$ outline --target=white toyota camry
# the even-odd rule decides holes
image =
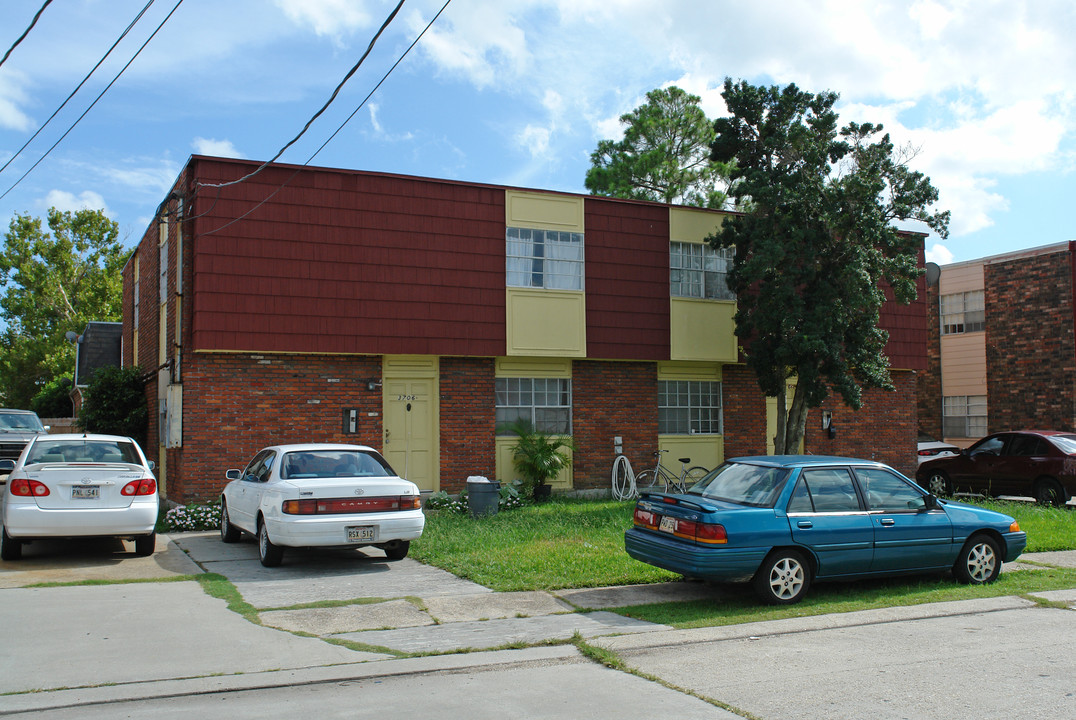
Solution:
[[[410,541],[421,537],[425,521],[418,486],[397,476],[382,456],[371,447],[342,444],[275,445],[261,450],[243,470],[228,470],[226,476],[229,481],[221,496],[221,540],[227,543],[238,541],[243,531],[256,537],[261,563],[268,567],[280,565],[285,547],[338,547],[375,546],[383,549],[389,560],[402,559],[408,554]]]
[[[152,472],[153,467],[133,438],[93,434],[40,435],[29,441],[17,461],[0,460],[0,473],[10,471],[3,496],[2,519],[3,525],[0,554],[3,560],[16,560],[21,557],[23,543],[42,538],[59,537],[117,537],[133,539],[136,553],[143,557],[154,552],[159,502],[157,482]]]

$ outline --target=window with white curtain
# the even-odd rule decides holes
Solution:
[[[518,287],[569,290],[583,290],[583,272],[584,258],[583,233],[548,230],[508,227],[506,237],[506,265],[507,275],[506,284],[511,287]]]
[[[727,283],[727,273],[734,255],[734,249],[730,248],[713,249],[708,245],[695,243],[673,242],[670,245],[670,294],[674,297],[727,300],[735,300],[735,295],[729,289]]]

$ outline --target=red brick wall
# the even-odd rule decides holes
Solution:
[[[624,451],[636,472],[652,464],[651,453],[657,449],[657,369],[654,363],[574,361],[572,371],[574,460],[573,479],[575,489],[609,488],[614,450],[613,438],[622,437]]]
[[[907,475],[914,475],[916,464],[916,441],[918,425],[916,407],[916,373],[912,371],[892,370],[891,375],[896,392],[873,389],[864,391],[862,408],[855,412],[833,395],[819,408],[811,410],[808,415],[805,437],[805,450],[815,455],[835,455],[874,460],[885,463]],[[831,440],[821,426],[821,414],[824,410],[832,412],[836,438]]]
[[[986,338],[988,401],[988,424],[990,432],[1020,429],[1076,430],[1076,344],[1073,325],[1073,281],[1069,250],[1061,252],[986,264],[985,270]]]
[[[184,366],[184,441],[182,450],[170,451],[168,497],[181,502],[212,499],[224,488],[226,469],[243,467],[260,448],[277,443],[313,442],[347,442],[382,447],[381,392],[367,390],[367,379],[381,376],[380,358],[300,355],[190,354]],[[343,434],[343,410],[359,409],[360,433]]]
[[[466,478],[471,475],[479,475],[494,479],[495,472],[495,366],[492,358],[458,358],[442,357],[440,361],[440,489],[453,494],[464,489]]]
[[[919,430],[938,440],[942,439],[942,400],[939,303],[937,287],[926,290],[928,331],[927,338],[927,370],[917,375],[917,405]]]
[[[725,365],[722,372],[723,386],[724,453],[726,458],[766,454],[766,399],[759,388],[753,373],[745,365]]]

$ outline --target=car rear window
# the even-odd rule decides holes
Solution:
[[[334,477],[375,477],[394,476],[395,472],[379,457],[369,452],[345,450],[318,450],[291,452],[285,454],[280,470],[280,478],[294,480]]]
[[[773,507],[789,476],[789,469],[739,463],[725,463],[694,485],[688,492],[709,499],[756,507]]]
[[[40,440],[33,444],[27,458],[26,464],[41,463],[63,463],[86,462],[141,464],[141,460],[134,445],[128,441],[86,440]]]
[[[1051,441],[1063,451],[1067,454],[1076,454],[1076,434],[1067,434],[1065,435],[1058,435],[1050,436],[1049,440]]]

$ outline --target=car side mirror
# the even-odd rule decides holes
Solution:
[[[928,512],[932,510],[937,509],[940,507],[937,497],[931,493],[924,497],[924,505],[920,512]]]
[[[0,474],[4,474],[9,473],[14,470],[15,465],[15,461],[10,459],[2,459],[0,462]]]
[[[155,461],[149,460],[147,461],[148,467],[151,471],[155,470],[156,466],[156,465]]]
[[[241,478],[241,471],[237,469],[230,469],[226,471],[226,479],[231,480],[237,480]]]

